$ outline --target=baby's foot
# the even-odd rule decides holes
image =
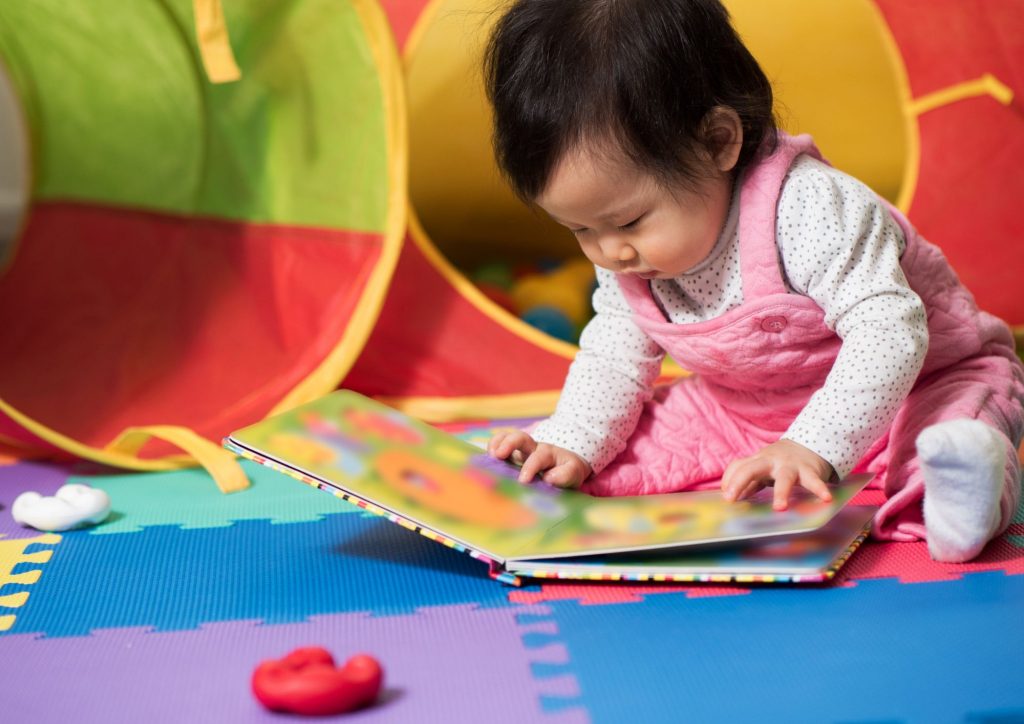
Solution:
[[[1006,447],[1002,438],[995,429],[978,420],[964,418],[931,425],[921,432],[916,441],[925,483],[924,517],[930,554],[936,561],[961,562],[975,558],[997,531],[1000,519],[1000,501],[1004,480]]]

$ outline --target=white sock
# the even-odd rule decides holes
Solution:
[[[924,517],[930,554],[936,561],[961,562],[974,558],[994,535],[1000,522],[1000,500],[1004,483],[1006,447],[1002,438],[995,429],[978,420],[964,418],[947,421],[927,427],[918,436],[916,444],[925,483]]]

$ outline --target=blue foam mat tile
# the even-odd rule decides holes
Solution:
[[[1020,684],[1020,661],[1024,659],[1024,628],[1020,624],[1024,601],[1024,577],[982,572],[949,582],[905,585],[891,579],[860,581],[856,587],[806,590],[758,589],[745,596],[689,598],[677,593],[649,596],[641,603],[584,606],[575,601],[549,601],[558,640],[563,644],[583,702],[595,722],[772,721],[794,723],[901,721],[916,724],[964,722],[974,712],[1015,713],[1024,706],[1024,688]]]
[[[159,630],[186,629],[208,621],[259,619],[273,623],[296,621],[321,613],[367,611],[380,615],[407,613],[421,607],[467,603],[484,606],[510,606],[506,588],[488,578],[484,564],[381,519],[368,519],[353,515],[328,515],[321,521],[283,525],[257,520],[244,520],[223,528],[185,529],[175,526],[153,526],[129,535],[98,536],[79,531],[65,533],[31,589],[31,598],[19,611],[12,632],[37,632],[52,636],[82,635],[95,628],[149,626]],[[0,588],[0,596],[30,589],[12,582]]]

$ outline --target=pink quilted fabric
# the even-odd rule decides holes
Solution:
[[[781,137],[778,151],[750,172],[740,191],[740,251],[744,304],[713,320],[688,326],[669,322],[659,310],[644,279],[620,274],[619,281],[639,325],[676,360],[695,375],[656,391],[626,449],[611,465],[585,484],[583,490],[596,495],[646,494],[717,486],[726,464],[780,438],[830,371],[842,342],[824,323],[824,312],[809,298],[787,292],[779,266],[775,235],[775,208],[786,173],[798,154],[820,155],[809,136]],[[914,541],[925,537],[921,508],[923,481],[913,441],[923,428],[938,421],[964,417],[981,419],[1004,433],[1007,447],[1006,484],[1002,501],[1003,529],[1010,523],[1020,495],[1020,469],[1016,451],[1024,432],[1024,374],[1007,325],[977,308],[971,293],[964,288],[938,248],[921,238],[898,210],[889,208],[907,236],[907,249],[900,263],[913,289],[922,297],[928,311],[930,346],[922,372],[887,435],[874,444],[855,469],[876,474],[872,486],[881,488],[887,498],[874,522],[877,538]]]

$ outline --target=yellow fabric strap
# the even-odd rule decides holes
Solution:
[[[197,40],[204,67],[211,83],[224,83],[238,80],[241,76],[241,72],[236,62],[230,43],[222,6],[220,0],[193,0],[194,17]]]
[[[202,437],[192,430],[184,427],[165,425],[126,428],[118,438],[104,448],[105,451],[135,456],[150,439],[155,438],[172,444],[182,449],[205,469],[212,477],[220,490],[225,493],[235,492],[249,487],[249,482],[243,470],[233,454]]]
[[[956,84],[915,99],[910,105],[910,111],[917,116],[940,107],[968,98],[983,96],[989,96],[1004,105],[1009,105],[1013,99],[1013,90],[993,75],[986,73],[976,79]]]

